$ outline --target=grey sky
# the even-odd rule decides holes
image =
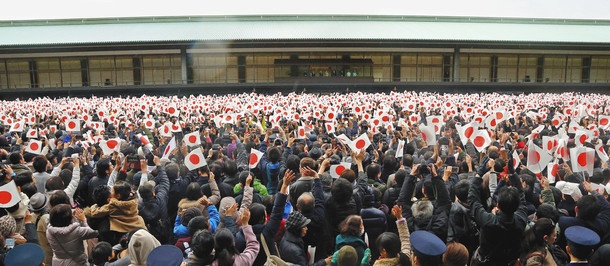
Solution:
[[[133,17],[142,16],[236,15],[253,14],[257,15],[274,14],[358,14],[381,15],[418,15],[451,16],[508,17],[541,18],[592,19],[610,19],[610,1],[598,0],[510,0],[457,0],[421,0],[417,1],[383,0],[366,1],[358,0],[347,1],[307,0],[302,1],[252,0],[243,1],[227,0],[214,1],[194,0],[146,0],[21,0],[3,3],[3,7],[0,11],[0,20],[52,19],[67,18]]]

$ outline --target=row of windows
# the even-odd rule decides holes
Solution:
[[[610,83],[610,56],[514,55],[470,54],[460,54],[458,59],[453,58],[453,55],[435,54],[402,54],[360,53],[346,54],[334,53],[318,54],[308,53],[304,54],[246,54],[242,55],[230,54],[189,54],[187,60],[187,69],[182,70],[182,59],[180,55],[162,55],[65,58],[15,59],[0,59],[0,88],[108,86],[121,85],[138,85],[226,83],[246,82],[251,83],[274,82],[278,78],[294,76],[294,66],[299,76],[327,77],[327,71],[337,71],[338,75],[350,77],[367,77],[376,82],[441,82],[445,81],[474,82],[509,82]],[[332,59],[370,59],[373,65],[302,65],[296,66],[275,64],[275,60],[292,58],[323,60]],[[454,60],[460,60],[455,65]],[[455,72],[454,65],[458,68]]]

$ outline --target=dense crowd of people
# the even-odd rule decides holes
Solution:
[[[0,259],[4,265],[207,265],[587,265],[610,265],[610,220],[608,155],[610,116],[610,96],[595,94],[446,94],[415,92],[375,94],[357,92],[342,94],[251,94],[178,97],[43,98],[2,102],[0,106],[0,155],[3,160],[0,171],[0,242],[3,246]]]

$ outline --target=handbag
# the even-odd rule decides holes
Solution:
[[[264,266],[287,266],[291,265],[283,260],[279,257],[275,255],[270,254],[269,247],[268,249],[267,243],[263,234],[262,232],[260,236],[267,259],[264,264]],[[278,252],[277,247],[274,242],[274,246],[276,250],[277,254],[279,254],[279,250]]]

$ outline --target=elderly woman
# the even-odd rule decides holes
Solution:
[[[98,232],[88,227],[86,221],[83,211],[80,209],[76,209],[73,214],[70,206],[66,204],[61,204],[52,208],[50,212],[50,224],[47,229],[46,235],[53,252],[52,264],[58,266],[87,265],[87,257],[84,249],[83,240],[97,237]],[[73,223],[73,216],[81,223]]]
[[[363,222],[361,216],[357,215],[350,215],[344,220],[339,225],[340,234],[336,238],[336,250],[338,250],[344,246],[348,245],[354,247],[358,254],[358,261],[362,261],[366,248],[367,250],[368,245],[363,241],[362,237],[364,233],[364,227]]]

